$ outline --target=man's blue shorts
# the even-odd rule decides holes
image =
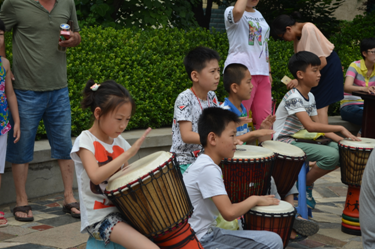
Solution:
[[[51,157],[58,159],[70,159],[70,152],[72,147],[71,136],[71,113],[68,87],[51,91],[42,92],[23,90],[15,90],[19,111],[21,136],[19,141],[15,145],[13,136],[8,136],[8,144],[6,161],[17,164],[22,164],[27,163],[33,160],[34,148],[34,144],[37,130],[40,120],[43,120],[51,148]],[[12,127],[14,123],[13,118],[9,114]]]

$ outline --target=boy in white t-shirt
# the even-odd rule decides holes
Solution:
[[[184,173],[187,168],[194,162],[196,158],[194,154],[200,151],[202,147],[200,144],[198,132],[198,120],[203,109],[214,106],[218,106],[218,100],[214,92],[217,88],[220,78],[220,69],[218,63],[220,59],[219,54],[214,50],[204,47],[197,47],[189,52],[184,59],[185,68],[189,78],[192,82],[192,87],[179,94],[175,102],[174,109],[174,114],[172,128],[172,146],[170,151],[176,153],[176,158],[180,165],[181,173]]]
[[[339,132],[346,137],[355,140],[359,140],[346,129],[342,126],[336,125],[331,125],[320,123],[317,113],[316,105],[314,95],[310,92],[311,88],[318,85],[320,78],[320,72],[319,67],[321,62],[318,56],[308,51],[302,51],[295,54],[290,58],[288,66],[289,70],[298,81],[297,87],[287,92],[277,109],[276,114],[276,120],[273,127],[275,131],[273,140],[289,143],[302,149],[306,154],[308,161],[317,161],[306,176],[306,192],[307,204],[310,208],[314,208],[316,203],[312,196],[313,183],[319,178],[335,169],[339,166],[339,154],[337,142],[344,139],[332,132]],[[324,135],[333,140],[328,145],[324,145],[301,142],[297,142],[292,136],[301,129],[305,129],[309,132],[328,132]]]
[[[236,135],[236,127],[239,122],[239,117],[233,112],[221,108],[214,107],[204,109],[198,123],[198,130],[200,141],[204,148],[204,154],[201,154],[197,159],[186,171],[183,175],[184,182],[191,201],[194,207],[194,211],[189,221],[192,228],[196,233],[198,239],[205,249],[216,248],[224,249],[235,248],[270,248],[274,249],[283,248],[283,244],[279,235],[275,233],[266,231],[234,230],[227,230],[216,227],[215,219],[220,213],[227,222],[233,220],[247,212],[253,207],[257,205],[275,205],[280,202],[272,196],[251,196],[242,202],[234,204],[232,204],[226,192],[221,169],[218,165],[223,158],[229,158],[233,157],[236,147],[237,142]]]

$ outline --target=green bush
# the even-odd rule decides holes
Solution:
[[[81,131],[90,127],[92,122],[91,114],[88,110],[84,111],[80,108],[81,94],[88,79],[92,79],[97,82],[101,82],[107,79],[113,79],[127,88],[135,99],[137,110],[127,129],[142,129],[150,126],[154,128],[171,126],[173,115],[173,105],[178,94],[184,90],[191,87],[191,82],[187,77],[182,61],[188,50],[200,45],[209,47],[218,51],[222,59],[219,64],[222,69],[228,50],[228,42],[226,33],[205,30],[200,28],[187,31],[176,29],[141,30],[129,29],[122,29],[116,30],[112,28],[91,27],[81,30],[82,42],[80,46],[67,49],[68,73],[68,83],[71,102],[72,116],[72,135],[77,136]],[[374,34],[374,30],[367,32],[368,25],[362,28],[361,22],[366,24],[370,17],[358,17],[352,22],[344,23],[341,33],[335,35],[331,40],[335,44],[344,67],[347,68],[352,61],[360,59],[357,42],[364,36]],[[285,75],[292,77],[287,68],[288,61],[293,52],[293,46],[292,42],[276,41],[271,39],[269,43],[273,81],[272,94],[279,103],[287,90],[284,84],[280,80]],[[7,57],[12,60],[11,45],[11,33],[6,33]],[[221,102],[227,94],[221,82],[216,93]],[[37,140],[45,136],[45,130],[42,121],[37,134]],[[338,115],[339,104],[334,104],[330,110],[330,115]],[[364,32],[356,36],[353,27]]]

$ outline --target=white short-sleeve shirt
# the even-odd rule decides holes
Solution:
[[[233,6],[226,8],[224,15],[226,31],[229,42],[229,47],[228,56],[225,62],[224,69],[228,65],[234,63],[240,63],[246,65],[252,75],[269,75],[269,67],[268,63],[269,59],[268,43],[270,32],[270,28],[266,21],[260,12],[256,10],[253,12],[249,12],[245,11],[241,19],[236,23],[234,22],[233,11]]]
[[[310,116],[316,116],[317,114],[316,104],[314,96],[310,91],[308,95],[309,99],[304,98],[304,96],[296,89],[292,89],[286,93],[277,109],[276,114],[276,120],[273,126],[275,133],[273,139],[279,141],[290,143],[295,140],[291,136],[300,130],[304,129],[304,127],[298,118],[297,119],[296,113],[301,112],[306,112]]]
[[[118,212],[118,210],[112,202],[107,197],[104,193],[104,191],[108,183],[107,180],[98,185],[93,184],[90,180],[81,160],[77,153],[81,148],[87,149],[93,153],[100,167],[111,161],[131,147],[127,141],[120,135],[116,138],[114,140],[112,144],[108,144],[101,141],[97,138],[89,131],[85,130],[76,138],[70,155],[74,162],[76,173],[80,200],[81,222],[81,232],[85,232],[87,226],[92,225],[104,219],[109,214],[113,212]]]
[[[216,95],[213,91],[209,91],[207,95],[207,99],[205,100],[198,99],[193,92],[189,89],[188,89],[179,94],[175,102],[174,109],[174,114],[172,128],[172,145],[170,151],[176,153],[176,157],[177,161],[181,164],[190,164],[195,161],[195,157],[192,152],[203,149],[200,144],[190,144],[184,143],[182,139],[180,130],[179,121],[188,121],[192,123],[192,131],[198,133],[198,121],[203,109],[210,107],[217,107],[219,103],[218,102]]]
[[[227,194],[222,176],[221,168],[206,154],[201,154],[193,164],[187,169],[183,175],[183,179],[188,193],[194,209],[194,211],[189,221],[192,228],[196,233],[196,234],[199,241],[207,232],[209,228],[216,225],[216,218],[220,213],[216,206],[210,197],[221,195],[227,195]]]

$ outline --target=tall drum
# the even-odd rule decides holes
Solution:
[[[360,188],[362,180],[362,176],[367,163],[367,161],[371,153],[375,146],[375,139],[365,138],[360,138],[360,141],[343,140],[339,142],[340,162],[341,170],[341,179],[343,183],[348,185],[348,191],[342,218],[342,231],[349,234],[356,235],[361,235],[359,216],[359,211],[360,205],[359,200]]]
[[[277,141],[265,141],[260,145],[263,147],[269,149],[275,153],[275,164],[272,173],[274,179],[277,187],[278,192],[281,198],[284,199],[286,195],[293,186],[298,178],[298,175],[303,165],[306,160],[306,156],[303,150],[293,145]]]
[[[117,207],[129,224],[141,233],[153,240],[159,247],[164,248],[203,248],[197,239],[194,232],[187,221],[193,210],[193,208],[186,190],[180,171],[173,154],[166,152],[156,152],[137,161],[129,165],[112,176],[109,180],[105,193],[108,197]]]
[[[274,154],[271,150],[257,146],[243,145],[238,145],[233,157],[234,158],[226,158],[222,160],[221,165],[226,190],[232,203],[237,203],[242,201],[253,195],[266,195],[270,185],[271,176],[275,158]]]

